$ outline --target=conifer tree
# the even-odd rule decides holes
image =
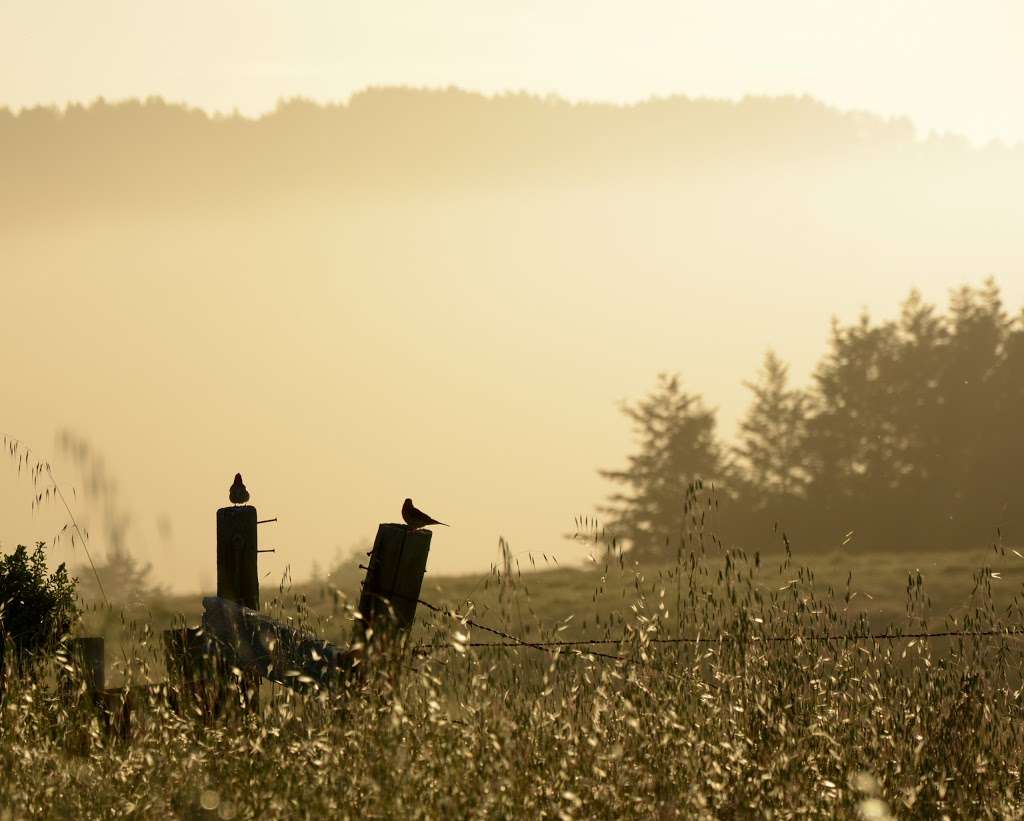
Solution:
[[[622,411],[633,423],[639,447],[622,470],[601,470],[602,476],[625,487],[624,491],[612,495],[602,512],[610,517],[607,526],[627,541],[636,555],[657,555],[682,534],[688,491],[693,485],[709,487],[722,479],[724,469],[721,448],[715,438],[715,412],[704,407],[701,397],[683,390],[678,375],[660,374],[656,387],[646,398],[633,405],[624,402]]]
[[[756,381],[743,383],[755,394],[753,404],[740,425],[739,443],[733,451],[738,458],[737,468],[748,507],[753,510],[761,509],[781,500],[801,498],[805,495],[810,476],[806,449],[807,427],[810,399],[805,393],[788,387],[788,367],[770,350]]]

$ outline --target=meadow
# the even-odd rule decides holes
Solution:
[[[504,552],[502,563],[481,577],[426,578],[422,599],[464,617],[419,607],[417,626],[400,654],[372,660],[366,680],[345,690],[304,694],[264,684],[259,713],[235,713],[207,723],[171,711],[159,697],[141,711],[127,742],[110,738],[95,719],[56,695],[54,660],[9,681],[0,716],[0,816],[191,818],[319,817],[732,818],[758,817],[967,818],[1023,816],[1021,713],[1021,582],[1024,560],[1016,549],[998,544],[965,553],[857,555],[851,546],[805,558],[783,546],[755,556],[698,537],[681,546],[673,562],[643,567],[596,542],[590,568],[558,568],[549,556]],[[164,679],[158,629],[175,619],[195,622],[199,596],[85,613],[82,631],[101,626],[115,643],[118,675],[132,681]],[[354,562],[315,584],[264,590],[264,609],[343,643],[348,640],[360,572]],[[504,640],[474,625],[491,626],[529,642],[603,638],[616,642],[589,647],[477,646]],[[943,638],[863,638],[871,633],[963,632]]]

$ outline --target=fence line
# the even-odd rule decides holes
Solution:
[[[1024,625],[1009,625],[1002,629],[925,631],[904,633],[887,631],[883,633],[769,636],[752,636],[744,637],[725,635],[713,636],[646,638],[647,644],[755,644],[759,643],[852,642],[968,637],[1024,636]],[[528,647],[546,652],[552,649],[566,649],[578,656],[593,656],[613,661],[637,662],[625,656],[576,649],[582,647],[623,644],[628,639],[600,639],[528,641],[498,629],[484,625],[450,610],[419,599],[418,603],[437,613],[456,619],[465,624],[506,639],[505,641],[471,642],[461,645],[466,647],[499,648]],[[413,653],[425,655],[437,650],[452,650],[454,645],[450,643],[421,643],[412,648]]]

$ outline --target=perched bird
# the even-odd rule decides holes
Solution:
[[[249,501],[250,496],[244,484],[240,473],[236,473],[234,481],[229,490],[229,499],[231,503],[236,505],[245,504]]]
[[[402,516],[404,521],[411,529],[415,530],[423,528],[430,525],[440,525],[449,526],[444,523],[434,519],[418,509],[414,506],[411,499],[407,498],[404,502],[402,508]]]

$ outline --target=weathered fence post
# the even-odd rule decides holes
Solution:
[[[380,523],[369,559],[358,607],[358,617],[354,628],[353,643],[365,647],[377,637],[394,635],[396,630],[408,630],[413,624],[422,585],[432,534],[426,529],[414,530],[402,524]]]
[[[302,691],[341,684],[352,675],[363,676],[368,645],[384,649],[413,625],[429,551],[431,532],[396,524],[381,524],[369,560],[350,649],[343,650],[303,629],[259,614],[255,509],[247,506],[218,510],[218,596],[204,598],[203,627],[217,658],[218,670],[231,665],[242,671],[243,706],[255,707],[261,676]],[[168,672],[179,668],[171,656],[187,659],[190,653],[183,646],[191,639],[179,630],[177,637],[165,632],[169,655]]]
[[[258,540],[257,511],[253,505],[234,505],[218,509],[216,517],[217,527],[217,596],[255,611],[259,611]],[[258,710],[260,675],[249,670],[243,670],[239,684],[243,706]]]
[[[67,643],[68,662],[75,672],[63,676],[62,685],[68,695],[73,694],[79,683],[84,683],[86,692],[94,702],[97,694],[105,689],[105,640],[101,637],[80,637],[71,639]]]
[[[205,641],[202,629],[185,627],[163,630],[166,666],[169,678],[189,681],[202,677],[205,647]]]
[[[219,678],[220,672],[217,668],[217,657],[212,647],[212,641],[201,628],[183,627],[163,631],[165,658],[168,679],[167,690],[168,703],[179,715],[191,710],[204,720],[209,720],[217,716],[220,707],[222,683]]]
[[[257,564],[257,529],[257,513],[255,507],[248,505],[219,508],[216,516],[217,530],[217,596],[237,603],[252,610],[259,610],[259,582]]]
[[[103,637],[81,637],[67,640],[62,651],[66,656],[66,666],[58,667],[58,682],[59,692],[67,707],[76,718],[66,728],[64,738],[70,750],[79,755],[87,754],[91,743],[87,728],[89,721],[82,722],[78,720],[83,714],[91,719],[92,715],[98,715],[101,726],[108,732],[110,728],[104,695],[105,682],[105,643]]]

